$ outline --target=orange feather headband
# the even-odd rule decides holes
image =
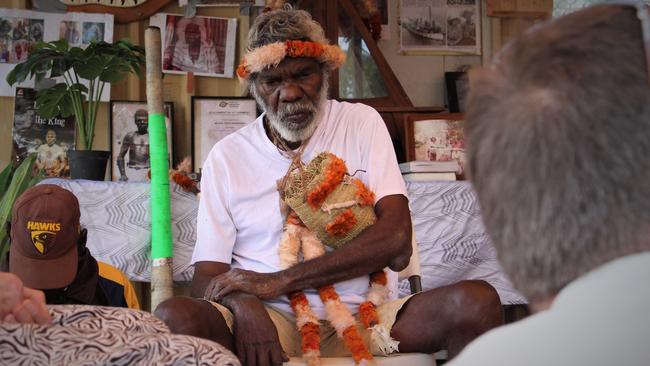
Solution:
[[[245,55],[237,68],[236,72],[240,82],[248,81],[251,74],[259,72],[269,67],[276,66],[286,57],[290,57],[294,58],[305,57],[314,58],[321,62],[328,64],[331,69],[335,69],[343,65],[345,58],[345,53],[337,46],[309,41],[291,40],[283,42],[277,42],[269,44],[256,48]]]

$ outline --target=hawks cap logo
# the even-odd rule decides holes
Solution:
[[[31,238],[32,242],[40,254],[45,254],[55,239],[57,234],[61,229],[61,224],[59,223],[44,222],[32,221],[28,221],[26,226],[31,234]]]

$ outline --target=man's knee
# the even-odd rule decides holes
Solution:
[[[173,333],[184,334],[199,336],[205,336],[208,327],[214,326],[215,321],[219,323],[217,318],[221,317],[218,311],[208,302],[188,297],[174,297],[163,302],[155,309],[154,315],[163,321],[170,329]]]
[[[503,324],[504,319],[503,310],[498,293],[491,285],[484,281],[480,280],[469,280],[457,283],[451,290],[450,298],[454,308],[458,309],[453,315],[453,319],[456,327],[472,329],[476,334],[480,334],[490,329]]]
[[[213,305],[206,301],[188,297],[174,297],[163,302],[155,309],[154,315],[163,321],[170,329],[173,333],[190,335],[212,340],[224,345],[227,349],[234,350],[233,345],[232,336],[224,318],[218,310]]]
[[[188,334],[188,332],[182,331],[195,326],[196,318],[193,314],[195,315],[198,309],[197,300],[187,297],[174,297],[163,302],[154,310],[154,315],[163,321],[170,329],[174,333]]]

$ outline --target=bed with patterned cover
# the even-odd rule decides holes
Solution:
[[[149,313],[143,311],[121,308],[78,305],[49,306],[54,324],[46,325],[6,323],[0,324],[0,365],[104,365],[108,366],[129,365],[240,365],[236,356],[218,343],[190,336],[171,334],[166,325]]]
[[[498,292],[503,304],[517,304],[526,303],[525,298],[513,289],[498,264],[495,251],[484,229],[477,200],[470,184],[465,181],[430,181],[426,182],[407,182],[412,218],[416,233],[422,270],[422,283],[425,290],[467,279],[482,279],[492,284]],[[150,282],[150,199],[148,183],[101,182],[80,180],[48,179],[42,183],[57,184],[73,192],[79,198],[82,225],[88,229],[88,246],[95,257],[120,268],[131,280]],[[190,281],[194,272],[189,263],[196,238],[196,218],[198,207],[198,198],[172,183],[170,187],[171,198],[172,236],[174,243],[174,281]],[[410,293],[408,283],[400,283],[400,294]]]

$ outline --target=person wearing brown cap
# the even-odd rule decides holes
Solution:
[[[72,192],[55,185],[44,184],[27,189],[16,201],[13,207],[10,229],[11,249],[9,255],[9,270],[21,279],[26,286],[44,291],[48,304],[76,304],[101,305],[140,308],[130,281],[117,269],[107,264],[95,260],[86,246],[87,230],[80,227],[80,215],[79,202]]]

